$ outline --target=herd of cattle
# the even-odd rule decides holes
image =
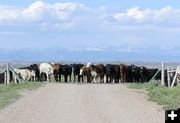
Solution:
[[[107,65],[101,64],[94,64],[90,63],[84,64],[70,64],[50,63],[43,63],[39,64],[34,64],[27,67],[16,69],[13,70],[22,78],[27,81],[51,81],[52,77],[54,77],[55,81],[60,82],[62,81],[67,82],[72,82],[70,81],[79,82],[90,82],[97,83],[95,82],[104,83],[111,83],[138,82],[146,82],[150,81],[153,76],[155,75],[158,70],[159,69],[150,69],[143,66],[130,65],[120,64],[119,65],[115,64],[105,64]],[[160,80],[161,78],[161,72],[159,72],[155,78],[156,80]]]

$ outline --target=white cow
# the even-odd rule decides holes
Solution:
[[[47,63],[41,63],[39,67],[40,75],[40,77],[42,73],[45,73],[47,78],[48,83],[50,80],[50,76],[53,75],[54,68],[53,68],[51,64]]]
[[[31,81],[35,81],[36,79],[36,75],[35,70],[30,70],[31,74]]]
[[[35,72],[34,70],[22,69],[14,69],[15,72],[21,76],[23,80],[28,81],[32,80],[32,78],[35,82],[35,75],[36,77]]]
[[[90,61],[89,63],[87,63],[86,67],[89,68],[91,68],[92,64]]]

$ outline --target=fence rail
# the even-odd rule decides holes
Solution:
[[[6,84],[6,85],[10,83],[11,82],[11,78],[10,73],[12,73],[12,80],[15,82],[13,83],[24,82],[24,80],[19,76],[21,75],[18,75],[10,65],[11,64],[7,63],[6,68],[4,75],[4,84]]]

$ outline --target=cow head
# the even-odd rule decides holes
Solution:
[[[82,66],[84,67],[80,68],[80,75],[82,76],[83,75],[87,75],[92,74],[89,72],[91,72],[90,68],[87,68],[86,66]]]
[[[80,74],[78,74],[82,76],[83,75],[84,67],[84,65],[81,69],[80,67]]]
[[[75,71],[76,64],[74,63],[75,64],[70,64],[71,68],[72,66],[72,71]]]
[[[126,68],[127,66],[124,64],[120,64],[120,69],[122,73]]]
[[[90,61],[89,63],[87,63],[86,67],[89,68],[93,65],[92,64]]]
[[[49,67],[49,69],[48,74],[51,75],[55,72],[54,71],[53,67]]]
[[[35,71],[36,70],[30,70],[31,74],[31,76],[36,76]]]
[[[135,65],[131,65],[131,71],[134,73],[136,69],[136,66]]]
[[[140,68],[139,73],[142,74],[144,73],[145,69],[145,67],[144,66],[140,66]]]

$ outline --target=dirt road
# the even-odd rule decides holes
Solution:
[[[50,83],[43,87],[36,90],[28,91],[23,92],[23,97],[14,103],[6,107],[0,111],[0,122],[3,123],[164,123],[164,111],[158,106],[154,103],[147,100],[146,95],[141,91],[127,88],[126,85],[122,84],[69,84],[61,83],[63,84]]]

